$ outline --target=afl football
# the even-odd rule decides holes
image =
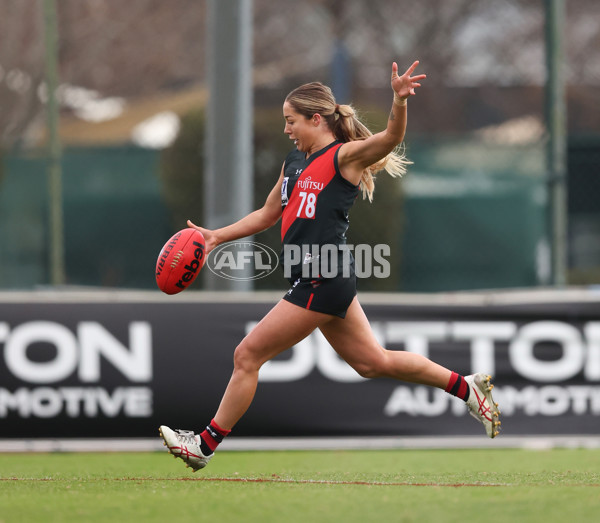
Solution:
[[[205,241],[201,232],[193,228],[185,228],[173,235],[162,248],[158,257],[155,274],[157,284],[160,290],[169,295],[176,294],[186,289],[196,278],[205,262]]]

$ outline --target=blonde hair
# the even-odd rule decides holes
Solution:
[[[338,105],[330,88],[319,82],[312,82],[298,87],[289,93],[285,100],[300,114],[309,119],[318,113],[324,118],[328,126],[338,141],[347,142],[366,139],[374,134],[358,119],[355,109],[350,105]],[[360,184],[363,193],[363,197],[373,201],[375,174],[383,169],[393,177],[400,177],[406,173],[406,166],[412,163],[405,157],[403,149],[400,145],[385,157],[364,169],[361,177]]]

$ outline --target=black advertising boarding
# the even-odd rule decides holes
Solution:
[[[274,303],[176,302],[161,299],[153,301],[28,302],[0,302],[0,438],[127,437],[154,437],[159,424],[199,431],[211,419],[230,377],[234,349],[245,334]],[[487,371],[494,376],[494,395],[502,410],[503,434],[521,435],[600,434],[600,302],[568,303],[472,306],[377,304],[363,305],[377,338],[387,349],[416,351],[462,374]],[[481,425],[468,417],[464,404],[439,390],[388,380],[364,380],[340,359],[318,331],[261,369],[259,387],[253,404],[234,432],[239,436],[378,435],[475,435],[481,433]]]

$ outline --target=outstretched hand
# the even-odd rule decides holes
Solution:
[[[415,61],[407,70],[403,75],[399,76],[398,73],[398,66],[396,62],[393,62],[392,67],[391,85],[393,90],[401,99],[405,99],[409,97],[415,95],[415,88],[421,86],[420,81],[426,78],[426,74],[411,76],[418,65],[420,61]]]
[[[205,255],[209,255],[207,254],[219,244],[215,236],[214,231],[200,227],[194,224],[191,220],[187,220],[188,227],[193,228],[201,232],[204,237],[205,243]]]

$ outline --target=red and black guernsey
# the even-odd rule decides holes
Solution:
[[[327,245],[341,246],[346,244],[346,234],[349,224],[349,212],[358,194],[359,188],[341,176],[338,164],[338,152],[343,143],[335,141],[307,158],[304,152],[297,150],[293,151],[287,156],[284,166],[284,178],[281,191],[282,201],[282,224],[281,235],[284,254],[287,246],[298,246],[304,254],[309,247],[314,256],[316,247],[320,253],[322,246]],[[303,260],[292,263],[282,255],[284,267],[291,276],[290,281],[301,277]],[[339,255],[337,268],[341,269],[344,259],[347,263],[349,258]]]

